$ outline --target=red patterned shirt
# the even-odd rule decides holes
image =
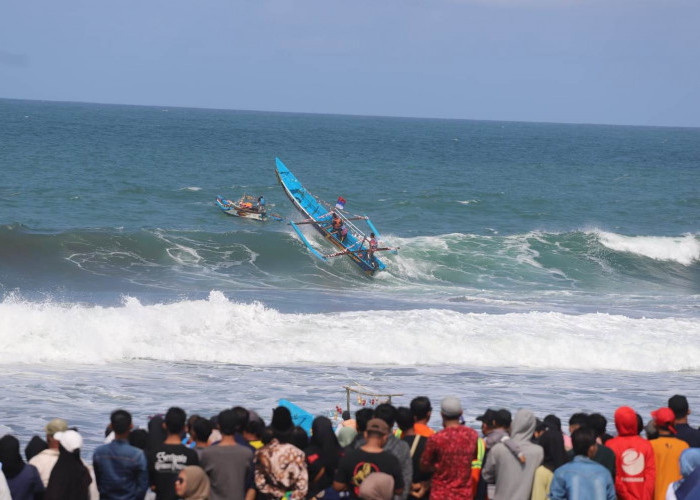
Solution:
[[[446,428],[427,439],[426,447],[421,459],[421,465],[429,467],[434,465],[435,471],[432,477],[430,500],[461,500],[472,497],[471,470],[471,463],[476,458],[478,433],[471,428],[459,425]]]

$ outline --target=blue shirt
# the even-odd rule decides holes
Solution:
[[[142,500],[148,488],[148,475],[146,457],[142,450],[130,445],[127,440],[115,440],[110,443],[97,448],[93,455],[93,463],[97,485],[101,500]]]
[[[613,481],[609,471],[603,466],[584,456],[576,455],[572,461],[556,469],[551,483],[549,499],[554,500],[615,500],[616,496]]]

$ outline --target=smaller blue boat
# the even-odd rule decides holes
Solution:
[[[276,175],[286,194],[293,204],[307,218],[299,222],[290,222],[291,226],[314,256],[324,261],[330,258],[346,255],[354,261],[366,274],[371,276],[378,271],[383,271],[387,267],[374,253],[384,251],[397,251],[398,248],[371,246],[371,242],[379,240],[379,233],[367,216],[348,216],[344,213],[342,197],[335,207],[317,198],[305,189],[279,158],[276,158]],[[312,246],[298,226],[307,224],[312,225],[325,239],[337,247],[340,251],[324,255]],[[374,235],[368,236],[351,221],[364,220]]]

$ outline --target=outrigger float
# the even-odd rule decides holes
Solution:
[[[291,226],[311,253],[322,261],[326,261],[330,258],[346,255],[352,259],[367,275],[372,276],[375,272],[385,270],[386,266],[373,252],[392,251],[396,252],[399,248],[380,247],[371,252],[369,248],[370,238],[351,221],[364,220],[377,240],[380,234],[367,216],[347,216],[339,207],[334,208],[328,203],[317,198],[305,189],[279,158],[276,158],[276,175],[286,194],[293,204],[307,218],[298,222],[290,222]],[[328,254],[323,254],[313,247],[298,226],[306,224],[312,225],[327,240],[337,247],[340,251]],[[344,238],[338,233],[333,231],[332,222],[333,212],[337,215],[348,230]]]
[[[264,221],[270,218],[276,220],[282,220],[282,218],[275,214],[270,214],[263,209],[262,212],[257,206],[257,199],[250,195],[245,194],[236,202],[226,199],[221,196],[217,196],[216,203],[221,210],[228,215],[257,220]]]

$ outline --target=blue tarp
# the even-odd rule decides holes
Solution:
[[[311,429],[314,416],[310,413],[285,399],[279,399],[278,405],[289,409],[294,424],[303,428],[310,437],[311,434]]]

